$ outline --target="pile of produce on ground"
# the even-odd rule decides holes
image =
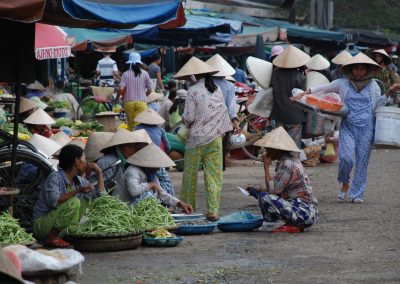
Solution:
[[[171,233],[167,230],[164,228],[159,228],[157,229],[145,234],[145,237],[158,238],[175,238],[176,236],[176,235]]]
[[[91,202],[87,211],[85,221],[77,226],[72,226],[67,229],[67,233],[71,235],[90,235],[116,233],[140,233],[143,229],[143,223],[140,217],[132,213],[130,206],[126,203],[122,202],[115,197],[107,195],[98,198]]]
[[[31,134],[23,124],[18,124],[18,139],[25,141],[28,141],[30,138]],[[10,122],[6,122],[2,127],[2,129],[12,135],[13,133],[14,128],[14,124]]]
[[[163,227],[169,227],[176,226],[174,220],[168,211],[166,207],[163,206],[160,201],[155,198],[151,197],[147,197],[139,202],[137,205],[132,206],[132,212],[136,215],[141,217],[144,224],[144,229],[147,230]]]
[[[0,243],[4,245],[11,244],[19,244],[23,243],[36,242],[32,235],[28,233],[19,225],[18,220],[14,218],[7,212],[0,213]]]

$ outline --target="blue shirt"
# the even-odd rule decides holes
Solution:
[[[237,117],[236,108],[236,104],[235,89],[234,84],[224,79],[214,79],[215,84],[219,87],[220,87],[224,97],[224,101],[227,108],[231,120]]]
[[[157,125],[140,124],[134,129],[137,130],[142,129],[146,130],[146,131],[150,137],[153,143],[160,147],[162,141],[164,145],[165,151],[168,152],[170,151],[170,144],[168,140],[166,135],[166,131],[164,129]]]
[[[45,93],[41,91],[37,90],[29,90],[26,95],[25,98],[29,99],[33,97],[41,97],[45,96]]]

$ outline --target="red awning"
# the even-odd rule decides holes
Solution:
[[[59,28],[58,27],[44,24],[36,23],[35,26],[35,55],[36,59],[41,60],[46,59],[65,58],[71,56],[71,47],[68,42],[66,33]]]

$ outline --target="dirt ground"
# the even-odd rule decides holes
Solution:
[[[140,247],[136,250],[106,253],[85,253],[86,260],[83,266],[83,273],[79,278],[79,283],[231,283],[400,283],[400,150],[373,149],[369,170],[369,182],[363,204],[338,203],[335,197],[340,185],[336,182],[337,164],[323,165],[306,169],[319,202],[320,217],[318,222],[302,234],[270,233],[266,225],[259,231],[243,233],[223,233],[216,231],[210,235],[194,236],[187,236],[179,246],[174,248],[160,248]],[[221,205],[221,215],[240,210],[244,210],[259,213],[255,198],[243,196],[235,187],[263,182],[263,173],[261,165],[247,162],[239,162],[233,167],[229,167],[225,173]],[[205,209],[202,176],[201,172],[198,197],[199,203],[198,213]],[[171,173],[178,192],[180,191],[181,173]]]

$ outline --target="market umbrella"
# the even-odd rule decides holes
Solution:
[[[67,40],[67,34],[61,29],[59,27],[45,24],[36,23],[35,26],[35,47],[34,45],[36,59],[41,60],[48,59],[65,58],[71,56],[71,47]]]
[[[260,59],[264,60],[266,59],[264,47],[264,41],[262,35],[257,35],[256,40],[255,53],[255,57]]]

